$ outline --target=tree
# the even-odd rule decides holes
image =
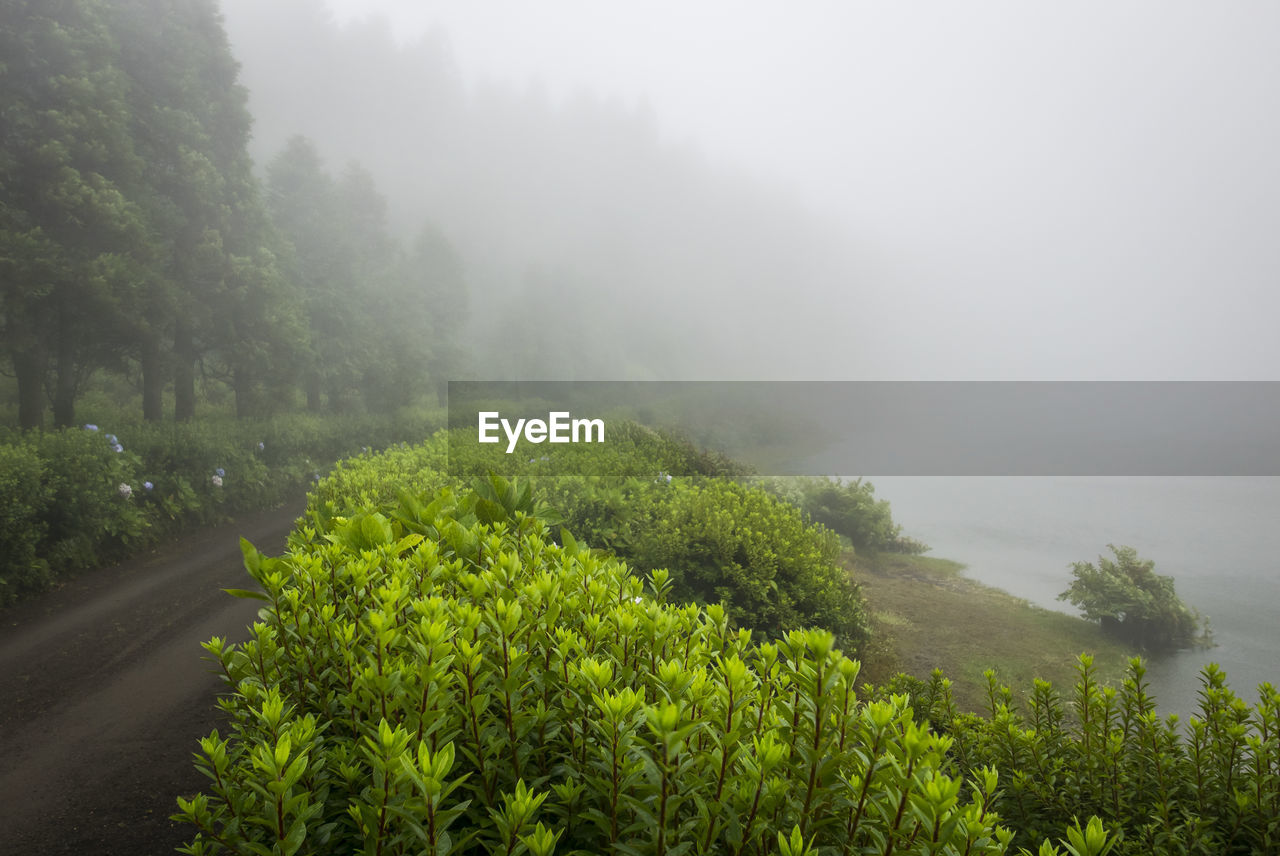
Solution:
[[[233,369],[238,403],[243,404],[252,379],[270,371],[258,361],[252,373],[244,370],[249,357],[290,350],[273,340],[261,324],[248,323],[246,307],[271,305],[278,314],[289,300],[274,269],[274,247],[247,149],[251,124],[245,88],[237,83],[238,72],[215,0],[115,0],[110,6],[121,49],[119,62],[131,81],[130,126],[135,148],[148,164],[136,196],[146,210],[155,251],[151,275],[142,281],[134,314],[145,418],[153,420],[161,417],[161,395],[167,379],[173,375],[176,420],[192,418],[195,406],[195,363],[209,356],[241,364]],[[256,289],[273,290],[273,294],[256,294]]]
[[[103,4],[88,0],[55,4],[21,3],[0,21],[0,178],[0,331],[19,386],[19,422],[25,429],[43,423],[42,388],[47,387],[58,426],[74,422],[74,402],[81,385],[94,370],[114,361],[127,338],[124,307],[131,302],[140,264],[145,262],[143,217],[128,192],[139,180],[143,168],[129,136],[127,100],[131,83],[118,66],[118,49],[106,22]]]
[[[400,313],[404,313],[406,332],[401,338],[400,360],[413,359],[419,372],[425,366],[440,405],[447,404],[447,381],[461,376],[467,363],[466,350],[462,343],[469,312],[468,286],[461,259],[452,244],[432,223],[425,223],[413,244],[399,294],[394,296]]]
[[[1177,597],[1172,577],[1154,574],[1154,561],[1140,559],[1133,547],[1108,545],[1115,557],[1114,561],[1100,555],[1098,566],[1085,562],[1073,563],[1074,580],[1069,588],[1059,595],[1059,599],[1068,601],[1082,610],[1086,618],[1099,621],[1104,629],[1144,649],[1174,649],[1188,646],[1194,643],[1201,619]]]

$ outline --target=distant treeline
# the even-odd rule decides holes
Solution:
[[[12,5],[0,22],[0,352],[16,383],[17,421],[23,429],[42,426],[50,404],[55,426],[74,425],[76,404],[94,376],[106,371],[124,378],[140,392],[144,419],[160,420],[170,399],[174,419],[188,421],[196,412],[198,383],[230,387],[238,415],[263,415],[304,401],[310,410],[392,409],[439,385],[463,358],[454,336],[468,305],[461,264],[450,243],[429,223],[406,251],[387,231],[384,200],[367,171],[353,163],[335,180],[306,140],[296,139],[267,167],[265,183],[256,178],[247,148],[252,122],[215,0],[70,0]]]

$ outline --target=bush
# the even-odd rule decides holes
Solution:
[[[944,772],[950,741],[915,723],[904,695],[864,705],[854,691],[859,665],[836,652],[830,632],[793,631],[778,643],[754,644],[721,608],[668,605],[668,575],[655,571],[648,589],[620,563],[574,544],[552,544],[546,524],[519,511],[503,522],[482,525],[447,488],[435,495],[328,519],[327,528],[295,534],[288,555],[268,560],[246,545],[246,567],[265,592],[266,607],[250,641],[237,648],[215,638],[206,645],[225,673],[230,733],[201,740],[198,764],[212,780],[211,792],[179,800],[180,818],[199,830],[185,853],[671,854],[1002,853],[1010,836],[990,811],[999,785],[993,771],[983,771],[967,783]]]
[[[1074,579],[1069,589],[1059,595],[1059,599],[1067,600],[1082,610],[1086,618],[1100,621],[1103,629],[1143,649],[1173,649],[1190,646],[1195,640],[1201,620],[1177,597],[1172,578],[1155,574],[1153,560],[1140,560],[1132,547],[1108,545],[1115,556],[1115,562],[1100,556],[1098,566],[1083,562],[1073,563]]]
[[[123,422],[52,431],[0,432],[0,572],[0,605],[48,585],[57,575],[121,558],[145,544],[188,527],[219,522],[236,513],[272,507],[300,494],[335,457],[395,439],[419,439],[428,433],[424,411],[407,411],[395,416],[318,417],[310,414],[283,415],[266,420],[212,420],[187,424]]]
[[[644,573],[660,568],[672,569],[676,597],[706,603],[723,602],[741,625],[777,638],[789,631],[815,625],[835,632],[841,647],[853,653],[867,638],[866,621],[860,591],[839,563],[840,547],[837,536],[821,526],[805,523],[797,510],[765,493],[736,483],[714,480],[697,483],[675,480],[647,486],[630,494],[624,533],[617,540],[617,553]]]
[[[917,553],[926,552],[929,548],[917,541],[901,536],[901,527],[893,522],[889,501],[875,499],[874,485],[861,479],[845,481],[823,477],[775,477],[753,480],[755,484],[804,511],[808,518],[823,525],[848,539],[857,552],[873,554],[882,551]]]
[[[679,441],[640,426],[618,423],[608,446],[569,447],[573,455],[552,461],[511,462],[506,469],[530,474],[524,483],[533,485],[539,498],[557,511],[564,529],[594,547],[606,549],[644,573],[661,568],[670,570],[676,597],[705,603],[723,603],[741,626],[777,637],[795,629],[817,626],[833,631],[846,651],[854,651],[867,639],[866,620],[859,588],[839,563],[839,538],[820,526],[806,524],[797,510],[760,490],[720,479],[672,477],[670,471],[733,469],[718,458],[693,451]],[[460,467],[445,431],[423,444],[350,460],[319,483],[309,502],[309,513],[321,526],[328,517],[395,500],[403,492],[432,491],[446,485],[458,489],[470,486],[472,480],[444,473],[447,464],[468,473],[476,461]],[[646,479],[595,475],[546,475],[552,466],[578,472],[645,472]],[[475,444],[462,444],[469,455]]]
[[[1232,693],[1221,670],[1212,664],[1203,671],[1199,711],[1183,727],[1176,717],[1159,718],[1148,692],[1142,660],[1131,659],[1128,676],[1119,689],[1098,685],[1091,657],[1081,656],[1077,684],[1066,702],[1049,683],[1037,680],[1026,713],[1013,708],[1012,694],[988,672],[990,707],[988,718],[956,713],[942,676],[936,675],[925,702],[917,705],[952,739],[957,775],[969,775],[994,765],[1003,784],[995,808],[1024,844],[1033,842],[1078,816],[1095,815],[1117,834],[1115,856],[1183,856],[1187,854],[1266,854],[1280,852],[1280,695],[1269,683],[1259,687],[1259,703],[1252,708]]]
[[[48,584],[48,564],[39,557],[38,550],[46,538],[47,526],[44,516],[49,500],[44,483],[42,463],[33,449],[25,443],[11,446],[0,445],[0,605],[7,604],[28,592]]]

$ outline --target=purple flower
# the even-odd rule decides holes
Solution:
[[[143,486],[147,491],[151,491],[155,488],[151,481],[145,481]]]
[[[92,424],[85,424],[83,429],[93,432],[97,432],[100,428],[96,425]]]
[[[106,434],[105,437],[108,443],[113,445],[118,444],[118,438],[113,434]]]
[[[218,477],[224,477],[226,474],[223,468],[220,467],[215,469],[215,472]]]
[[[124,451],[123,446],[116,442],[112,447],[115,452],[120,453]]]
[[[265,446],[264,442],[260,441],[257,444],[257,449],[262,452],[265,448]]]

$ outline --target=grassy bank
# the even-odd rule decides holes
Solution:
[[[1074,683],[1077,654],[1092,653],[1102,678],[1117,681],[1125,670],[1127,651],[1101,633],[1097,625],[1075,617],[1035,606],[998,589],[990,588],[964,576],[960,563],[932,557],[882,554],[875,559],[855,559],[854,569],[868,603],[873,641],[863,660],[863,678],[878,684],[900,671],[925,679],[936,667],[953,680],[956,699],[962,709],[980,711],[986,708],[985,669],[995,669],[1001,682],[1011,687],[1019,699],[1029,692],[1035,677],[1049,680],[1065,694]]]

